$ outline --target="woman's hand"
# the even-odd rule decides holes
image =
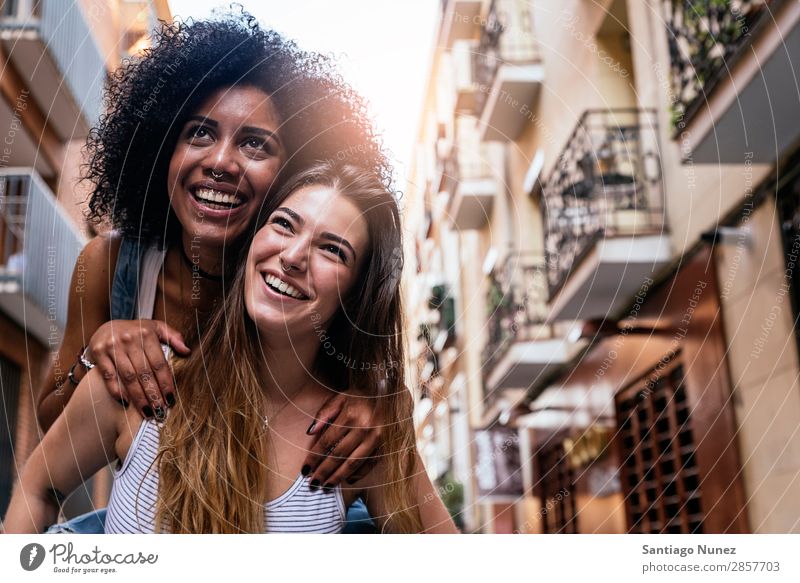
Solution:
[[[360,395],[353,393],[339,393],[328,400],[319,412],[306,433],[317,437],[304,463],[303,475],[311,474],[312,486],[332,487],[345,480],[349,483],[354,483],[363,477],[378,460],[375,456],[377,448],[381,445],[383,433],[383,423],[377,417],[374,397]]]
[[[176,397],[172,373],[161,347],[162,343],[169,345],[180,354],[185,355],[190,352],[181,334],[164,322],[156,320],[112,320],[101,325],[93,335],[87,348],[86,359],[94,363],[100,372],[109,392],[115,399],[131,404],[146,418],[163,416],[167,406],[173,406]]]

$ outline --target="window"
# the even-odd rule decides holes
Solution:
[[[622,465],[622,485],[625,495],[629,533],[702,533],[704,517],[699,471],[695,459],[695,443],[684,381],[684,369],[677,356],[669,360],[663,358],[656,367],[617,395],[616,402]]]
[[[540,447],[536,455],[535,467],[539,468],[540,474],[535,482],[541,504],[540,514],[542,521],[542,534],[577,534],[578,530],[574,482],[575,478],[573,470],[570,465],[560,437],[555,436]]]

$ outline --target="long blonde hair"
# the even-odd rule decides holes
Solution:
[[[175,533],[251,533],[264,531],[264,504],[267,499],[267,437],[262,420],[266,407],[262,380],[267,374],[256,327],[245,308],[244,291],[245,260],[241,260],[231,287],[195,351],[174,369],[179,398],[162,428],[157,463],[160,474],[156,519],[157,530]],[[293,192],[302,186],[317,184],[331,187],[357,205],[367,221],[371,250],[354,287],[326,333],[339,355],[319,350],[315,373],[338,391],[358,386],[360,394],[375,398],[376,409],[386,424],[380,452],[386,471],[385,498],[388,510],[387,529],[393,532],[420,532],[422,525],[412,488],[416,446],[412,418],[412,402],[404,383],[404,325],[399,285],[403,260],[400,219],[397,201],[376,175],[346,164],[327,162],[316,165],[295,177],[266,202],[259,217],[265,219]]]

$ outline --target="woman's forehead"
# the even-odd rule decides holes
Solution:
[[[308,185],[297,189],[281,204],[280,208],[296,213],[305,225],[317,231],[328,231],[341,236],[347,236],[349,242],[355,247],[357,242],[363,249],[368,244],[368,233],[366,217],[356,204],[349,198],[343,195],[335,188],[324,185]]]
[[[241,126],[252,125],[256,127],[271,126],[266,129],[277,130],[280,125],[280,118],[273,100],[267,93],[255,86],[246,86],[221,87],[208,96],[200,105],[196,111],[196,115],[237,123]]]

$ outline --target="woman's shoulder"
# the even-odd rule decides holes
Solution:
[[[86,275],[85,281],[87,286],[94,288],[98,287],[100,283],[110,285],[111,277],[115,270],[123,240],[122,236],[115,232],[111,232],[95,236],[87,242],[81,251],[76,262],[75,275]],[[97,277],[101,274],[106,274],[106,277]]]
[[[81,256],[87,260],[94,261],[110,260],[118,255],[124,237],[118,231],[111,231],[97,235],[90,239],[81,252]]]

